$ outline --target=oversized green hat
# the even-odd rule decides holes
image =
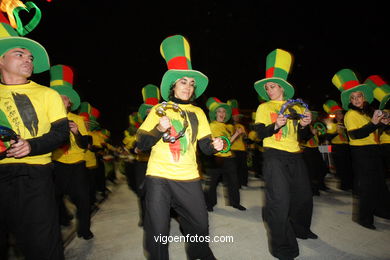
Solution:
[[[237,115],[243,116],[242,115],[239,110],[239,108],[238,101],[235,99],[231,99],[227,101],[227,104],[231,107],[232,111],[232,116]]]
[[[32,54],[34,58],[33,63],[34,67],[33,69],[33,73],[40,73],[46,71],[50,68],[49,57],[45,49],[42,45],[35,41],[31,39],[23,37],[20,37],[13,27],[9,23],[9,22],[2,12],[0,12],[0,57],[8,51],[15,48],[23,48],[29,50]]]
[[[73,88],[73,80],[74,76],[72,68],[68,66],[64,65],[55,65],[50,68],[50,87],[55,90],[61,95],[67,96],[70,100],[72,104],[71,110],[73,111],[77,109],[80,105],[80,97],[77,92]]]
[[[149,84],[142,88],[142,94],[144,103],[141,104],[138,110],[139,114],[141,115],[142,119],[145,119],[148,113],[148,109],[149,111],[153,106],[158,104],[160,99],[160,93],[158,87],[152,84]]]
[[[208,84],[208,78],[202,73],[198,71],[192,69],[190,54],[190,46],[187,40],[183,36],[179,35],[175,35],[166,38],[161,44],[160,49],[161,54],[166,61],[168,67],[168,71],[163,76],[160,88],[161,92],[161,97],[168,102],[170,90],[173,84],[179,79],[183,77],[190,77],[195,79],[195,98],[198,98],[205,90]]]
[[[342,110],[342,109],[335,100],[328,100],[323,104],[323,108],[325,112],[329,114],[333,114],[334,112],[338,110]]]
[[[230,106],[226,103],[221,102],[220,100],[215,97],[211,97],[207,100],[206,105],[209,110],[209,115],[210,121],[215,121],[216,119],[216,110],[221,107],[225,109],[226,113],[226,115],[224,121],[225,122],[226,122],[230,119],[232,114],[232,110]]]
[[[348,106],[350,102],[350,97],[351,93],[355,92],[360,91],[364,94],[365,100],[370,104],[373,100],[373,93],[372,88],[365,84],[360,84],[358,79],[353,71],[349,69],[342,69],[335,74],[332,79],[332,83],[341,91],[341,96],[342,106],[344,110],[349,110]]]
[[[266,59],[266,78],[258,81],[254,84],[255,89],[260,96],[266,101],[270,100],[267,93],[265,89],[265,84],[268,82],[272,82],[276,83],[284,89],[284,98],[289,99],[293,97],[295,92],[293,86],[287,82],[287,78],[289,74],[293,60],[293,56],[288,52],[284,50],[280,49],[276,49],[270,53],[269,53]]]
[[[390,87],[385,80],[381,77],[377,75],[372,75],[366,79],[364,83],[371,87],[373,90],[373,94],[374,96],[380,103],[379,109],[384,109],[387,103],[390,98]]]

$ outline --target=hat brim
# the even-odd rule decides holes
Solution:
[[[143,120],[145,119],[148,114],[147,111],[153,107],[153,106],[148,104],[142,103],[144,104],[141,104],[138,110],[138,112],[141,116]]]
[[[231,106],[225,103],[221,103],[213,109],[209,111],[209,115],[210,121],[216,121],[216,110],[221,107],[225,109],[226,113],[225,120],[224,118],[224,123],[228,121],[231,117],[232,113]]]
[[[171,86],[179,79],[183,77],[190,77],[195,79],[195,98],[198,98],[206,90],[208,83],[208,77],[202,73],[198,71],[192,70],[175,70],[171,69],[173,70],[168,70],[164,75],[161,82],[160,89],[162,98],[166,101],[169,101],[169,95]]]
[[[285,80],[281,78],[274,77],[272,78],[268,78],[257,81],[254,85],[255,89],[260,96],[262,98],[267,101],[271,100],[270,99],[265,89],[264,85],[268,82],[272,82],[276,83],[284,89],[284,97],[286,100],[292,98],[294,95],[295,91],[293,86]]]
[[[0,55],[2,55],[8,51],[15,48],[23,48],[29,50],[32,54],[34,58],[33,63],[34,66],[33,71],[34,74],[43,72],[49,70],[50,68],[49,56],[45,49],[42,45],[35,41],[27,38],[21,37],[8,37],[0,39]]]
[[[68,97],[72,103],[71,110],[72,111],[76,110],[80,105],[80,97],[76,91],[74,89],[70,87],[58,86],[52,86],[51,88],[57,91],[60,95],[64,95]]]
[[[372,90],[368,85],[364,84],[360,84],[350,89],[346,90],[341,93],[341,100],[343,109],[347,111],[349,108],[348,106],[350,102],[350,96],[353,92],[357,92],[358,91],[362,92],[364,95],[365,100],[369,103],[372,103],[373,99],[373,94]]]

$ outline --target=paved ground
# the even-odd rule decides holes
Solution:
[[[320,238],[316,240],[299,240],[300,255],[297,259],[306,260],[321,259],[381,260],[390,259],[390,221],[378,218],[374,219],[377,230],[369,230],[358,225],[352,221],[352,209],[353,202],[351,194],[336,189],[336,181],[332,178],[328,178],[327,183],[332,188],[330,192],[323,193],[318,197],[314,197],[314,211],[312,225],[312,229]],[[94,216],[92,220],[92,230],[96,237],[88,242],[76,237],[67,245],[65,253],[67,260],[122,260],[127,259],[136,260],[145,258],[142,246],[143,232],[141,228],[137,226],[138,220],[138,209],[137,198],[123,180],[112,188],[112,194],[101,204],[100,209]],[[261,217],[261,210],[264,195],[263,188],[264,184],[260,179],[251,178],[249,183],[250,187],[241,191],[242,203],[249,210],[242,212],[226,206],[225,207],[221,183],[218,190],[218,204],[210,215],[210,236],[228,236],[233,238],[233,242],[225,242],[211,243],[210,245],[216,257],[222,260],[260,259],[265,260],[274,258],[269,254],[265,227]],[[170,259],[186,259],[184,248],[184,243],[174,242],[169,245]],[[172,219],[171,226],[171,235],[181,235],[176,221]]]

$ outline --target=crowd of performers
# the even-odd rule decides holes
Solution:
[[[336,170],[343,190],[351,190],[359,199],[356,223],[375,230],[374,217],[390,218],[390,199],[383,156],[389,156],[389,118],[386,109],[390,88],[380,76],[371,76],[361,85],[352,70],[344,69],[336,73],[331,82],[341,91],[342,108],[333,100],[326,101],[324,108],[327,113],[335,115],[334,119],[322,122],[326,127],[321,127],[321,121],[301,99],[294,99],[294,88],[287,80],[293,56],[285,50],[275,49],[266,58],[266,77],[254,83],[254,89],[262,100],[250,125],[246,126],[240,120],[237,100],[231,99],[225,103],[213,96],[202,106],[195,102],[207,89],[208,76],[192,68],[189,43],[182,35],[175,35],[164,39],[160,47],[161,53],[168,66],[159,88],[151,84],[143,88],[144,103],[130,117],[130,128],[126,130],[122,150],[109,144],[110,132],[98,124],[99,111],[86,101],[82,102],[73,85],[73,69],[65,65],[50,66],[47,52],[44,47],[35,41],[18,35],[3,16],[0,22],[0,133],[1,138],[0,181],[0,258],[6,259],[8,241],[11,234],[26,260],[65,259],[60,226],[68,224],[71,217],[64,197],[76,206],[77,236],[88,241],[94,237],[90,228],[91,212],[98,195],[105,197],[107,179],[115,182],[115,171],[105,171],[103,162],[121,154],[128,158],[125,173],[140,202],[140,225],[144,230],[144,248],[148,259],[169,259],[168,244],[155,241],[156,236],[168,236],[172,214],[179,222],[183,236],[209,236],[209,213],[217,206],[217,186],[220,180],[226,189],[225,204],[243,212],[247,209],[240,201],[240,190],[248,185],[248,150],[252,155],[252,166],[265,183],[265,205],[263,209],[263,221],[267,225],[270,253],[278,259],[293,259],[299,255],[298,239],[314,239],[318,237],[310,228],[313,209],[313,195],[319,195],[319,190],[329,189],[324,181],[327,168],[318,149],[320,141],[332,143]],[[216,259],[206,240],[188,243],[186,250],[189,259]],[[31,75],[49,70],[51,78],[48,88],[29,79]],[[375,99],[381,104],[378,110],[370,105]]]
[[[216,187],[221,180],[225,193],[225,204],[241,211],[247,210],[240,202],[240,191],[248,185],[248,172],[263,180],[265,184],[265,204],[262,215],[268,234],[270,254],[279,259],[293,259],[299,255],[298,239],[317,239],[318,235],[310,229],[313,210],[313,196],[319,196],[321,191],[330,191],[325,181],[326,175],[331,172],[338,181],[338,188],[357,199],[357,214],[352,219],[364,228],[375,229],[374,216],[390,219],[390,194],[386,181],[389,177],[389,113],[387,102],[390,96],[390,86],[378,75],[370,76],[364,83],[360,83],[352,69],[343,69],[337,72],[331,80],[341,92],[341,107],[336,100],[329,99],[323,105],[323,111],[310,111],[308,106],[302,99],[294,99],[294,88],[287,80],[293,59],[290,53],[279,48],[268,54],[266,61],[266,78],[255,82],[255,90],[260,98],[260,104],[249,121],[240,112],[237,99],[231,99],[224,103],[216,97],[211,97],[202,105],[195,100],[204,92],[207,85],[207,76],[193,69],[188,54],[189,43],[182,35],[167,37],[162,43],[160,49],[169,69],[164,75],[160,88],[149,83],[142,89],[143,105],[129,116],[130,122],[123,141],[127,151],[135,155],[135,160],[127,163],[126,172],[130,187],[138,194],[140,209],[140,226],[144,227],[145,237],[144,248],[149,259],[169,259],[168,245],[156,242],[152,237],[160,235],[169,235],[170,217],[176,217],[184,235],[208,235],[208,224],[207,211],[212,213],[217,204]],[[189,259],[216,259],[207,243],[189,243],[186,249]],[[327,159],[320,151],[320,146],[332,149]]]

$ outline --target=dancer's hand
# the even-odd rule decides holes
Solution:
[[[224,143],[222,139],[218,137],[219,138],[215,138],[211,139],[213,140],[212,144],[215,150],[219,151],[223,150],[224,146]]]
[[[157,129],[161,132],[165,132],[171,127],[171,123],[168,117],[166,116],[162,116],[161,118],[160,116],[159,122],[159,126],[158,124]]]

